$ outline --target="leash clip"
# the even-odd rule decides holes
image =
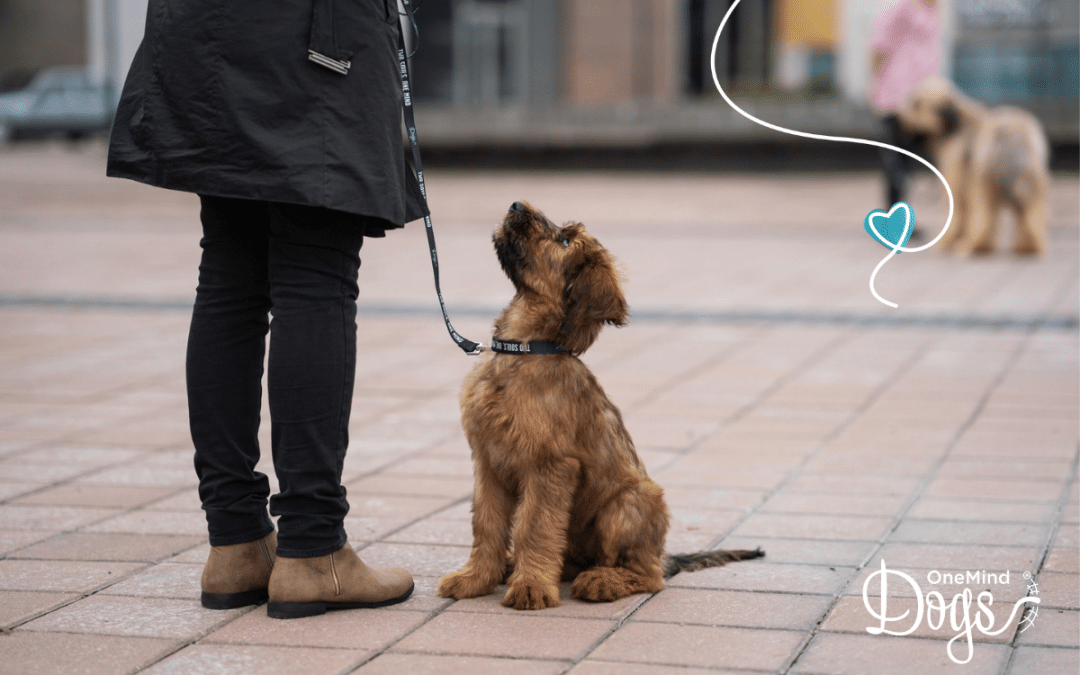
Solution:
[[[481,354],[485,351],[484,345],[476,342],[475,348],[471,351],[466,352],[466,355],[471,356],[477,356]]]

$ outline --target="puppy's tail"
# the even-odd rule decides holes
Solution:
[[[728,563],[757,558],[766,555],[760,547],[754,550],[716,550],[682,554],[667,554],[664,559],[664,577],[669,578],[681,571],[692,572],[707,568],[723,566]]]

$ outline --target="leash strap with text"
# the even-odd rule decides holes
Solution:
[[[414,167],[422,197],[427,206],[426,189],[411,98],[411,90],[404,32],[404,28],[399,20],[399,38],[398,42],[399,72],[402,81],[403,99],[403,114],[411,148]],[[467,355],[479,355],[484,349],[483,345],[469,340],[458,334],[451,324],[441,290],[437,251],[430,214],[423,217],[430,251],[435,286],[445,324],[452,339]],[[412,0],[401,0],[409,22],[414,27]]]
[[[525,343],[514,340],[501,340],[493,337],[491,344],[491,350],[498,353],[526,355],[530,354],[539,355],[550,355],[571,354],[571,351],[551,341],[537,340]]]

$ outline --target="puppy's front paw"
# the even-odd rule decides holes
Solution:
[[[445,575],[439,580],[438,595],[445,598],[463,599],[483,596],[491,593],[496,585],[496,581],[487,580],[474,573],[467,568]]]
[[[542,609],[559,606],[560,602],[558,585],[551,583],[533,583],[519,582],[511,584],[502,602],[504,606],[520,610],[531,610]]]

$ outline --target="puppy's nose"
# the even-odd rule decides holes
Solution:
[[[526,208],[521,202],[516,201],[510,206],[510,211],[515,212],[524,212]]]

